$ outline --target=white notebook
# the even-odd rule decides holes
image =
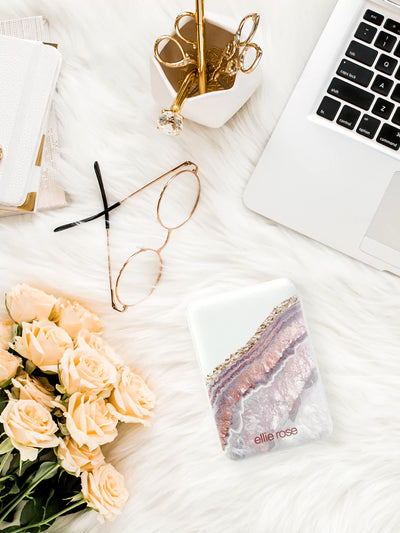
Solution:
[[[2,150],[2,158],[0,162],[0,204],[12,207],[20,206],[25,200],[30,177],[35,168],[35,164],[41,143],[44,129],[49,113],[52,98],[55,88],[61,64],[61,55],[55,48],[39,42],[0,36],[0,67],[3,74],[0,78],[0,143]]]

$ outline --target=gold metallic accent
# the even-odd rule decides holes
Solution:
[[[198,85],[200,94],[203,94],[207,92],[207,77],[206,60],[205,37],[205,27],[204,4],[204,0],[196,0],[196,21],[197,43],[197,65],[199,77]]]
[[[53,47],[57,49],[58,49],[58,45],[59,46],[57,43],[43,42],[44,45],[52,46]]]
[[[291,307],[300,302],[299,297],[296,295],[282,302],[281,304],[274,308],[270,314],[257,330],[253,337],[248,341],[246,345],[233,354],[226,358],[224,362],[216,367],[213,372],[206,377],[206,384],[208,385],[213,381],[217,379],[221,372],[230,367],[253,347],[266,329],[274,323],[278,316]]]
[[[45,135],[43,135],[41,141],[35,164],[35,166],[40,167],[42,162],[43,152],[44,147]]]
[[[256,12],[243,18],[234,36],[232,41],[227,43],[223,52],[215,68],[210,77],[211,81],[215,81],[221,76],[235,76],[240,71],[247,74],[253,72],[258,65],[261,59],[263,53],[261,48],[256,44],[251,42],[259,26],[260,17]],[[255,56],[253,60],[247,68],[245,66],[245,60],[249,50],[255,50]],[[245,40],[242,35],[245,25],[250,20],[252,25],[249,34]]]
[[[3,159],[4,155],[4,150],[2,146],[0,144],[0,161]]]
[[[183,35],[181,28],[181,21],[185,18],[193,18],[196,22],[196,14],[191,12],[184,12],[182,13],[176,17],[175,24],[175,31],[179,38],[184,42],[191,45],[195,49],[197,45],[197,42],[189,39]]]
[[[31,192],[27,194],[25,202],[20,206],[19,205],[18,210],[32,212],[35,210],[36,201],[37,193],[35,192]]]
[[[186,76],[181,86],[171,107],[171,111],[178,113],[181,109],[191,90],[194,82],[196,78],[196,70],[191,70]]]
[[[196,60],[184,51],[182,46],[178,40],[178,39],[173,36],[164,35],[157,39],[154,45],[154,53],[155,57],[160,64],[167,67],[174,68],[179,68],[184,67],[190,64],[196,65]],[[181,59],[177,61],[173,62],[169,62],[161,58],[162,48],[160,51],[160,46],[164,41],[171,42],[177,47],[181,55]]]

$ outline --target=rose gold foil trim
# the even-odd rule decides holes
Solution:
[[[217,379],[221,372],[230,367],[253,347],[267,328],[272,325],[279,315],[280,315],[288,309],[298,303],[299,303],[299,296],[293,296],[274,308],[270,314],[257,330],[253,337],[248,342],[246,345],[233,354],[226,358],[224,362],[216,367],[213,372],[206,377],[206,384],[208,385],[213,381]]]

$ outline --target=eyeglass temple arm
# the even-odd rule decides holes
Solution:
[[[56,232],[60,232],[66,230],[84,223],[90,222],[99,218],[100,218],[105,215],[105,211],[101,211],[101,212],[81,220],[70,223],[57,227],[52,231]],[[109,206],[107,211],[110,212],[122,204],[119,202],[117,202]]]
[[[99,164],[97,161],[94,164],[94,168],[97,179],[101,194],[104,209],[105,223],[106,229],[109,229],[109,209],[107,197],[105,191]]]
[[[119,202],[117,202],[108,207],[107,211],[109,212],[113,210],[118,207],[127,200],[134,196],[158,181],[175,172],[186,166],[192,166],[195,168],[193,170],[197,172],[198,166],[194,163],[190,161],[185,162],[152,181],[131,194]],[[85,223],[95,220],[105,215],[105,211],[101,211],[101,212],[86,218],[74,222],[59,226],[52,231],[57,232],[66,230],[79,225]]]
[[[108,202],[101,173],[100,167],[97,161],[94,164],[94,168],[101,194],[104,210],[104,217],[107,239],[108,270],[109,274],[109,278],[110,294],[112,307],[118,311],[120,311],[116,305],[112,280],[111,260],[110,251],[110,239],[109,230],[110,226],[109,221],[109,209]]]

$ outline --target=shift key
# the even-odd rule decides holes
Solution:
[[[374,95],[362,89],[337,78],[334,78],[331,83],[328,89],[328,93],[336,97],[360,108],[366,110],[370,108],[374,99]]]

